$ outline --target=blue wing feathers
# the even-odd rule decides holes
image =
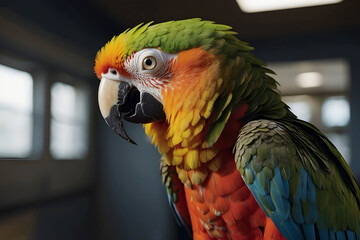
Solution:
[[[265,176],[263,171],[256,173],[253,167],[253,164],[250,165],[250,170],[252,174],[255,179],[254,183],[259,194],[263,195],[263,196],[269,193],[269,189],[270,189],[269,185],[269,181]]]
[[[281,197],[286,194],[288,198],[289,196],[288,183],[284,184],[281,178],[280,170],[276,168],[274,179],[270,181],[270,195],[261,195],[261,191],[258,190],[259,187],[257,183],[253,182],[253,184],[248,184],[249,189],[253,194],[260,206],[264,211],[274,222],[278,228],[287,239],[299,240],[303,239],[301,229],[293,219],[290,213],[290,206],[289,199]],[[256,180],[256,176],[251,166],[250,169]],[[267,211],[263,209],[269,209],[272,211]],[[249,168],[248,166],[244,168]],[[285,187],[287,188],[285,191]]]
[[[271,218],[275,224],[275,222],[279,223],[276,225],[278,229],[283,235],[286,239],[291,240],[302,240],[303,238],[303,234],[302,236],[301,230],[297,224],[293,221],[291,215],[288,220],[284,220],[276,211],[271,217]]]
[[[254,147],[254,151],[261,145],[268,146],[275,149],[269,152],[267,160],[260,159],[256,156],[257,150],[253,152],[251,158],[243,158],[237,157],[237,160],[244,161],[241,165],[242,174],[247,173],[243,176],[246,183],[259,205],[272,220],[276,226],[286,239],[314,239],[326,240],[330,239],[339,240],[360,240],[360,225],[356,219],[355,215],[344,216],[350,212],[344,206],[347,202],[346,198],[339,193],[341,195],[327,195],[323,184],[315,185],[313,178],[319,183],[321,176],[311,176],[318,173],[308,172],[307,167],[316,171],[315,166],[308,158],[312,156],[306,155],[306,149],[303,158],[310,161],[310,165],[303,165],[302,159],[299,152],[294,153],[293,150],[298,146],[292,145],[283,152],[283,145],[278,145],[276,136],[282,138],[281,134],[271,129],[272,125],[269,122],[270,133],[263,138],[263,132],[254,130],[255,125],[248,125],[253,128],[244,129],[244,135],[258,133],[257,139],[262,139],[254,143],[241,145],[241,133],[239,136],[239,147]],[[330,204],[332,208],[337,199],[332,198],[342,196],[336,211],[332,211],[326,207]],[[285,161],[288,155],[290,160],[297,159],[290,164],[291,163]],[[328,212],[320,213],[318,209],[322,209]],[[284,138],[283,144],[287,144],[286,138]],[[302,135],[295,138],[295,139],[302,138]],[[347,218],[348,224],[344,224]],[[258,120],[266,122],[268,120]],[[277,160],[281,157],[282,161]],[[246,175],[250,172],[251,176]]]
[[[308,175],[305,170],[304,168],[301,168],[300,172],[301,176],[301,182],[300,197],[301,201],[304,201],[306,199],[307,185]]]
[[[360,239],[354,232],[349,230],[343,231],[331,231],[326,227],[320,224],[318,217],[318,212],[316,204],[316,188],[313,181],[304,168],[301,168],[300,172],[301,182],[298,186],[295,198],[291,200],[289,194],[289,184],[288,180],[282,180],[279,168],[277,166],[274,170],[274,176],[272,180],[268,180],[261,171],[256,174],[250,163],[245,169],[250,169],[250,172],[253,174],[254,180],[252,184],[248,184],[248,187],[263,210],[273,221],[279,230],[287,239],[296,240],[306,239],[307,240],[317,239],[324,240],[332,239],[337,240],[353,240]],[[306,204],[306,209],[304,209],[304,204]],[[320,225],[321,229],[318,228]]]
[[[330,240],[336,240],[335,233],[334,231],[330,231],[329,233],[330,237]]]
[[[263,172],[259,172],[256,176],[254,183],[260,194],[264,196],[264,195],[269,193],[269,180],[265,177]]]
[[[269,183],[269,179],[266,178],[263,171],[262,171],[258,173],[257,174],[257,178],[255,179],[259,179],[259,183],[262,188],[264,191],[264,195],[267,194],[269,194],[270,185]]]
[[[275,171],[275,175],[271,182],[273,183],[271,184],[275,184],[278,190],[278,193],[281,194],[282,197],[288,198],[289,196],[289,190],[288,181],[283,181],[281,175],[279,168],[276,167],[274,170]]]
[[[307,187],[307,198],[310,202],[315,203],[316,203],[316,189],[314,184],[310,176],[308,174]]]
[[[271,215],[269,214],[275,211],[275,207],[272,200],[270,195],[264,195],[266,196],[258,195],[258,197],[256,199],[257,201],[263,203],[260,205],[263,209],[266,214]],[[269,210],[264,210],[264,208],[267,209]],[[271,212],[268,212],[269,211]]]
[[[292,210],[292,214],[294,218],[294,220],[298,223],[302,223],[304,222],[304,218],[301,204],[299,201],[295,203],[293,203]]]
[[[356,237],[354,233],[355,232],[353,232],[349,230],[346,231],[347,237],[349,239],[356,239]]]
[[[295,197],[293,200],[294,202],[298,202],[299,200],[304,201],[306,197],[307,187],[307,180],[308,176],[304,168],[301,168],[300,173],[300,179],[301,177],[300,183],[297,190]]]
[[[261,186],[261,185],[259,181],[260,181],[257,177],[254,181],[254,186],[258,192],[258,194],[262,195],[263,196],[266,194],[264,190]]]
[[[301,225],[305,236],[305,239],[310,240],[315,240],[315,232],[314,225],[312,224],[307,224],[305,223]]]
[[[285,214],[286,210],[284,204],[283,205],[283,200],[280,194],[279,193],[278,189],[274,183],[272,181],[270,188],[270,195],[276,209],[275,211],[282,214]]]
[[[319,240],[328,240],[329,238],[329,232],[328,228],[325,228],[321,230],[318,230]]]
[[[339,240],[347,240],[345,233],[342,231],[337,231],[336,234],[336,239]]]

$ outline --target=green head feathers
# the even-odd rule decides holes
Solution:
[[[232,31],[230,26],[218,24],[211,21],[206,21],[198,18],[184,20],[172,21],[151,25],[153,23],[141,24],[131,29],[129,29],[117,36],[112,38],[98,53],[96,58],[95,71],[100,78],[103,68],[109,65],[115,66],[125,59],[134,52],[138,51],[144,48],[158,48],[169,53],[175,53],[192,48],[201,47],[206,50],[213,49],[213,53],[222,53],[228,55],[234,55],[237,51],[246,52],[253,50],[248,44],[239,40],[233,36],[236,32]]]

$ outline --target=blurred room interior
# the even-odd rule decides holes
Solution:
[[[126,123],[129,135],[133,136],[139,146],[133,146],[117,136],[105,123],[101,116],[97,102],[97,90],[99,82],[93,71],[94,59],[97,51],[115,35],[142,22],[171,20],[199,17],[232,26],[240,39],[249,42],[255,47],[254,54],[268,63],[270,68],[276,72],[281,92],[286,102],[300,118],[312,122],[330,138],[344,156],[359,182],[360,176],[360,152],[359,147],[360,123],[360,0],[334,1],[327,5],[301,7],[291,6],[284,9],[257,9],[244,5],[240,8],[236,0],[213,1],[199,0],[168,1],[92,0],[87,1],[3,0],[0,4],[0,239],[15,240],[150,239],[184,239],[183,233],[177,226],[167,202],[166,191],[161,182],[159,171],[159,155],[145,135],[142,126]],[[240,5],[246,0],[239,0]]]

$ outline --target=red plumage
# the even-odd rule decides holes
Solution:
[[[240,120],[248,108],[246,104],[235,113],[230,118],[225,128],[216,145],[221,147],[221,151],[218,153],[222,160],[221,168],[218,171],[209,173],[204,182],[199,186],[194,185],[190,188],[183,186],[184,198],[180,197],[176,205],[181,215],[186,219],[190,216],[191,220],[191,224],[195,240],[232,239],[285,239],[279,232],[271,220],[264,213],[259,206],[248,188],[242,179],[239,171],[237,170],[232,151],[232,147],[237,135],[232,133],[237,133],[243,125]],[[188,211],[183,211],[186,204]]]

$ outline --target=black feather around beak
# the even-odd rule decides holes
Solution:
[[[128,83],[124,82],[120,82],[118,89],[118,100],[116,104],[111,107],[110,113],[105,119],[108,125],[120,136],[131,143],[136,144],[128,135],[125,130],[122,122],[122,118],[128,121],[135,123],[147,123],[159,121],[164,121],[166,117],[164,112],[162,103],[160,102],[154,97],[150,93],[144,92],[140,93],[136,88],[132,88]]]

